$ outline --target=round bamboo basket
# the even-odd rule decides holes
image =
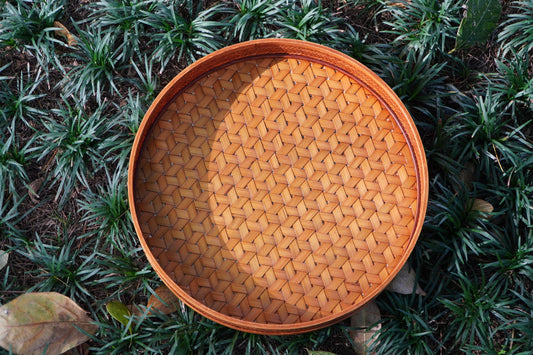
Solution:
[[[148,110],[140,126],[132,149],[128,180],[129,203],[136,231],[148,260],[165,284],[186,304],[204,316],[229,327],[248,332],[267,334],[295,334],[318,329],[345,319],[377,296],[397,274],[413,250],[423,223],[428,197],[428,174],[423,147],[417,130],[406,108],[390,88],[370,70],[350,57],[321,45],[289,39],[264,39],[234,45],[215,52],[199,60],[181,72],[164,88]]]

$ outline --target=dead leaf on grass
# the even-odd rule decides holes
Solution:
[[[406,0],[402,2],[396,2],[389,4],[392,6],[403,8],[407,8],[407,6],[411,4],[411,0]]]
[[[404,264],[400,271],[387,287],[386,289],[390,291],[402,294],[412,294],[416,282],[416,288],[415,293],[419,295],[425,296],[426,292],[422,289],[416,281],[416,273],[406,264]]]
[[[475,166],[472,162],[467,162],[464,167],[464,168],[460,173],[460,178],[465,185],[466,187],[470,189],[474,180],[475,172]]]
[[[37,194],[37,192],[40,188],[41,187],[44,180],[43,178],[38,178],[30,183],[28,186],[28,194],[30,198],[33,203],[38,203],[38,199],[41,197]]]
[[[62,354],[65,355],[88,355],[89,353],[89,345],[87,342],[76,347],[71,349],[64,353]]]
[[[163,285],[154,290],[155,294],[151,295],[148,301],[148,306],[161,312],[165,314],[169,314],[174,312],[180,308],[178,299],[167,286]]]
[[[139,317],[143,315],[143,311],[136,305],[134,304],[128,304],[126,306],[132,316],[133,315]]]
[[[20,296],[8,303],[0,307],[0,346],[15,353],[24,354],[60,354],[85,342],[90,339],[84,334],[78,328],[89,334],[94,334],[99,328],[87,315],[85,311],[69,298],[61,294],[53,292],[43,292],[41,293],[28,293]]]
[[[471,210],[472,209],[473,211],[477,211],[480,213],[481,217],[486,219],[490,218],[490,214],[494,211],[494,207],[488,202],[484,200],[480,199],[474,199]]]
[[[63,37],[67,40],[67,44],[71,47],[77,45],[77,41],[75,37],[70,32],[62,23],[58,21],[54,21],[53,26],[59,28],[59,29],[55,31],[56,33],[57,34]]]
[[[377,331],[381,328],[381,324],[377,324],[381,319],[380,310],[375,302],[371,302],[363,308],[351,316],[351,327],[354,328],[350,333],[355,345],[355,351],[359,354],[367,354],[368,342]],[[368,328],[376,323],[376,325],[369,329]]]

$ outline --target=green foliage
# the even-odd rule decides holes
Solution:
[[[50,159],[54,162],[51,177],[54,184],[59,184],[55,197],[62,205],[68,200],[74,188],[81,184],[88,186],[88,178],[102,167],[102,161],[103,153],[99,148],[109,131],[108,124],[101,116],[106,106],[101,106],[91,114],[83,110],[81,106],[76,104],[72,105],[65,100],[62,107],[52,110],[51,114],[42,120],[43,130],[39,135],[35,150],[39,160]]]
[[[143,0],[101,0],[90,4],[92,11],[93,11],[90,20],[94,26],[105,29],[111,30],[117,34],[122,44],[120,52],[116,59],[120,61],[128,61],[142,52],[141,46],[141,42],[147,39],[147,29],[145,25],[142,21],[146,19],[147,15],[155,10],[156,2]]]
[[[106,170],[107,182],[105,185],[98,186],[98,190],[94,192],[90,188],[83,192],[82,198],[79,202],[80,209],[84,214],[83,221],[87,221],[88,224],[95,229],[98,239],[102,241],[102,247],[112,250],[116,248],[124,252],[136,248],[136,239],[129,211],[129,206],[127,200],[127,193],[126,180],[120,168],[111,176]]]
[[[471,46],[485,42],[497,26],[499,18],[501,14],[501,3],[497,0],[468,0],[466,6],[466,15],[461,22],[457,33],[456,44],[454,50],[469,48]]]
[[[381,11],[390,14],[391,19],[385,22],[390,28],[387,32],[394,35],[394,43],[399,46],[404,46],[405,51],[415,51],[420,52],[420,55],[425,56],[434,53],[446,53],[450,45],[450,40],[454,38],[457,30],[460,18],[460,6],[457,1],[449,0],[440,1],[438,0],[418,0],[406,1],[402,0],[400,1],[392,1]]]
[[[533,75],[529,73],[530,59],[528,55],[519,55],[513,52],[513,60],[506,59],[496,60],[497,68],[497,73],[490,76],[491,82],[494,88],[494,93],[499,100],[507,104],[505,111],[511,110],[511,115],[521,122],[530,118],[526,117],[529,110],[533,110]]]
[[[506,324],[502,325],[501,329],[507,331],[510,335],[508,339],[516,353],[529,353],[533,347],[533,299],[527,296],[527,292],[521,287],[518,291],[512,291],[512,295],[516,298],[517,305],[514,307],[513,314],[513,318],[509,320]]]
[[[44,115],[44,110],[37,108],[37,101],[46,95],[37,93],[39,86],[43,80],[38,71],[34,77],[29,70],[25,73],[22,71],[16,81],[16,85],[11,83],[16,79],[7,77],[0,81],[0,88],[2,88],[0,96],[0,125],[10,130],[20,121],[31,127],[35,125],[35,121],[39,122],[39,116]],[[10,65],[8,64],[2,68],[6,68]]]
[[[393,300],[395,307],[393,313],[382,321],[381,328],[376,334],[378,341],[372,342],[369,348],[370,352],[378,354],[407,353],[412,354],[431,353],[432,346],[436,341],[433,335],[435,328],[431,321],[427,310],[420,310],[424,307],[422,302],[415,306],[416,312],[409,308],[406,298],[397,295]],[[388,313],[389,308],[380,304]]]
[[[17,140],[16,135],[12,129],[10,136],[3,142],[0,141],[0,180],[7,186],[9,191],[12,193],[14,198],[18,198],[19,193],[17,190],[17,185],[23,184],[27,184],[28,178],[25,168],[28,162],[28,147],[31,142],[19,148],[20,143]]]
[[[0,183],[0,246],[2,250],[7,251],[8,248],[5,246],[11,247],[18,240],[23,238],[23,232],[18,225],[23,216],[20,211],[19,207],[21,202],[8,198],[10,192],[5,190],[5,185]]]
[[[137,308],[127,325],[132,327],[131,334],[121,326],[116,326],[103,321],[99,325],[105,338],[96,340],[103,345],[97,349],[92,349],[97,353],[113,354],[146,351],[151,353],[192,354],[205,354],[214,355],[225,354],[229,355],[237,353],[242,354],[299,354],[304,348],[315,349],[328,340],[334,327],[300,336],[278,337],[253,334],[236,331],[213,322],[199,315],[191,309],[182,304],[178,311],[167,315],[157,312],[149,313],[147,309],[142,306]]]
[[[432,55],[424,56],[410,51],[404,59],[400,56],[380,56],[383,60],[382,64],[374,68],[380,75],[402,100],[416,120],[420,120],[433,117],[432,113],[435,107],[438,99],[448,95],[452,92],[453,88],[446,84],[446,77],[441,74],[446,63],[435,64],[432,60]]]
[[[222,7],[216,6],[206,9],[201,9],[201,1],[197,5],[192,1],[173,0],[168,4],[158,2],[154,13],[147,13],[147,17],[143,22],[153,33],[151,37],[151,42],[155,47],[153,58],[165,67],[174,57],[179,61],[183,59],[190,63],[203,56],[222,47],[223,41],[219,34],[224,26],[222,23],[212,19]]]
[[[498,37],[499,41],[502,42],[502,49],[504,55],[510,51],[513,50],[524,56],[530,56],[533,49],[533,0],[521,0],[519,1],[514,1],[512,5],[515,12],[511,13],[502,25],[502,29]]]
[[[60,37],[56,35],[58,28],[54,22],[58,20],[64,15],[65,0],[45,0],[41,1],[35,0],[29,1],[17,0],[12,2],[7,2],[4,7],[0,11],[0,49],[5,48],[9,50],[15,50],[23,53],[27,53],[35,58],[38,64],[45,72],[48,75],[50,68],[62,68],[57,54],[57,50],[69,46]]]
[[[144,62],[144,68],[139,68],[135,62],[132,62],[134,69],[138,76],[138,80],[135,82],[139,89],[144,94],[143,96],[145,101],[150,102],[154,100],[156,96],[156,91],[159,87],[158,82],[158,77],[154,74],[153,65],[153,61],[144,56],[143,60]]]
[[[60,233],[54,237],[57,243],[53,243],[49,244],[38,235],[36,235],[34,241],[26,247],[26,251],[18,251],[30,261],[39,267],[35,272],[36,276],[40,281],[31,287],[28,291],[37,291],[42,292],[53,291],[65,294],[75,300],[82,300],[86,302],[93,298],[93,295],[88,291],[87,286],[90,280],[100,271],[93,261],[94,254],[87,256],[82,254],[85,248],[82,241],[75,238],[69,238],[68,234],[64,231],[59,231]]]
[[[275,19],[279,16],[284,4],[284,0],[235,0],[237,8],[229,9],[230,16],[229,20],[230,28],[230,34],[240,42],[248,40],[270,37],[274,31],[274,25]]]
[[[79,29],[79,33],[78,50],[70,54],[78,63],[71,68],[62,80],[64,94],[68,97],[74,95],[81,103],[85,103],[89,98],[94,97],[98,103],[102,103],[106,95],[119,94],[117,84],[121,79],[118,73],[125,68],[126,64],[119,60],[121,56],[121,47],[125,45],[123,42],[119,44],[116,35],[109,31],[104,32],[99,28],[94,32],[91,30],[86,31]]]
[[[106,304],[106,308],[108,312],[112,317],[123,325],[128,329],[129,329],[131,334],[131,313],[125,304],[119,301],[111,301]]]
[[[473,279],[463,274],[459,274],[457,278],[461,292],[453,299],[440,299],[444,306],[450,310],[454,318],[449,325],[450,329],[447,336],[457,345],[460,344],[465,348],[475,344],[479,344],[486,350],[495,350],[495,345],[493,340],[496,330],[492,324],[494,320],[506,322],[506,320],[510,315],[509,309],[512,302],[509,297],[502,297],[502,290],[498,283],[488,283],[482,278],[481,280]]]
[[[9,263],[0,272],[0,303],[5,303],[22,291],[57,291],[77,299],[101,328],[89,341],[91,354],[303,354],[307,349],[345,353],[349,339],[347,323],[296,336],[266,336],[239,332],[209,321],[182,304],[176,312],[166,315],[145,306],[160,281],[147,262],[130,221],[126,181],[130,150],[141,120],[161,88],[188,63],[235,42],[267,37],[290,37],[321,43],[346,53],[371,68],[394,89],[416,121],[429,163],[429,202],[423,231],[409,261],[427,295],[400,295],[386,291],[376,298],[383,318],[369,350],[377,354],[452,352],[456,353],[527,354],[533,352],[533,301],[531,297],[533,278],[533,84],[531,55],[533,48],[533,1],[502,2],[503,11],[494,35],[488,36],[486,49],[461,45],[451,54],[467,1],[301,0],[96,0],[78,8],[64,1],[0,1],[0,180],[0,250],[10,251]],[[129,309],[126,326],[112,318],[104,305],[118,300]],[[58,33],[56,20],[67,27],[78,43],[70,42]],[[492,212],[481,211],[475,203],[480,200],[494,207]],[[459,41],[469,40],[464,19]],[[29,192],[42,181],[37,195]]]
[[[279,31],[284,38],[292,38],[320,43],[324,44],[329,43],[335,43],[341,38],[340,27],[342,19],[335,16],[323,8],[320,0],[316,2],[313,0],[303,0],[299,1],[291,0],[288,6],[283,7],[279,15],[280,20],[276,24],[280,27]]]
[[[53,0],[31,1],[16,0],[5,4],[0,15],[0,48],[5,47],[13,48],[19,50],[26,50],[36,56],[38,50],[42,50],[41,54],[48,54],[54,43],[63,44],[53,36],[53,32],[55,28],[54,22],[63,16],[63,9],[65,4],[63,0]]]
[[[453,138],[463,142],[463,149],[459,157],[463,161],[475,160],[479,166],[480,172],[485,175],[486,179],[496,184],[500,175],[509,176],[515,171],[517,167],[521,167],[525,158],[527,162],[532,145],[521,133],[522,129],[528,125],[529,121],[519,126],[513,124],[512,117],[505,109],[504,102],[500,101],[501,94],[493,95],[494,89],[488,85],[486,95],[476,95],[472,98],[461,96],[460,101],[464,111],[456,117],[458,124],[452,129],[456,132]]]

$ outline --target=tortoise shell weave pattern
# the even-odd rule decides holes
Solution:
[[[294,325],[333,319],[336,314],[347,315],[383,289],[405,260],[418,218],[419,190],[418,163],[398,117],[372,88],[334,65],[301,56],[263,55],[233,61],[205,72],[173,96],[153,121],[146,133],[135,166],[133,187],[136,216],[142,235],[151,254],[166,277],[165,281],[184,301],[209,317],[211,311],[224,317],[226,325],[234,319],[243,324]],[[248,328],[237,325],[238,329],[257,332],[277,333]]]

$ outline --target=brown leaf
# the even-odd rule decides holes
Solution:
[[[394,6],[406,9],[408,4],[409,5],[411,4],[411,0],[405,0],[407,1],[400,2],[396,2],[389,4],[392,6]]]
[[[488,202],[484,200],[480,199],[474,199],[472,206],[472,210],[480,212],[480,215],[486,219],[490,218],[490,214],[494,211],[494,207]]]
[[[475,166],[472,162],[467,162],[464,167],[464,168],[460,173],[460,178],[466,186],[470,189],[474,180],[475,170]]]
[[[390,291],[402,294],[411,294],[414,288],[416,280],[416,273],[406,264],[404,264],[400,271],[387,287],[386,289]],[[425,296],[426,293],[417,283],[415,293],[419,295]]]
[[[128,304],[130,305],[126,305],[131,315],[133,315],[139,317],[143,315],[143,311],[137,306],[134,304]]]
[[[155,294],[151,295],[148,301],[148,306],[161,312],[165,314],[169,314],[174,312],[179,309],[179,300],[166,285],[162,285],[155,290]]]
[[[60,354],[87,341],[88,337],[75,327],[77,327],[90,334],[94,334],[98,328],[88,316],[84,310],[68,297],[54,292],[44,292],[40,293],[28,293],[20,296],[8,303],[0,307],[0,346],[19,354],[42,354],[46,348],[46,354]]]
[[[89,344],[87,343],[83,343],[85,344],[78,345],[78,346],[71,349],[64,353],[62,354],[65,355],[88,355],[89,353]]]
[[[355,345],[355,351],[359,354],[367,354],[367,346],[368,342],[377,331],[382,327],[380,323],[369,329],[368,328],[381,320],[381,316],[380,311],[375,302],[371,302],[351,317],[351,328],[357,328],[350,331],[352,337]]]
[[[62,23],[58,21],[54,21],[53,26],[59,28],[59,29],[55,31],[56,33],[57,34],[67,39],[68,46],[74,46],[78,43],[76,39],[70,32]]]
[[[37,192],[40,188],[41,187],[44,180],[43,178],[38,178],[30,183],[28,186],[28,194],[33,203],[37,203],[39,198],[40,198]]]

